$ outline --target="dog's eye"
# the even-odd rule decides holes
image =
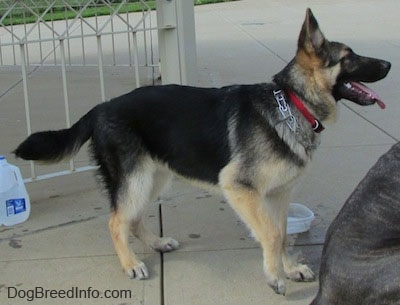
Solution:
[[[340,61],[342,64],[346,62],[347,61],[351,61],[351,59],[353,55],[353,54],[354,53],[350,52],[348,53],[344,56],[342,57]]]
[[[352,49],[350,48],[346,48],[343,56],[341,59],[341,61],[346,60],[344,59],[348,59],[352,56],[353,56],[354,53]]]
[[[326,64],[326,68],[330,68],[335,66],[340,63],[341,63],[341,59],[333,59],[329,60]]]

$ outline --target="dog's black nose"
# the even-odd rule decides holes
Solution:
[[[386,71],[389,71],[391,67],[391,63],[387,61],[382,61],[381,64],[382,64],[382,68]]]

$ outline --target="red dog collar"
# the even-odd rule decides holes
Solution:
[[[308,110],[304,104],[292,91],[288,90],[285,91],[285,92],[296,107],[303,115],[306,119],[311,125],[312,129],[317,133],[321,132],[325,129],[321,122],[312,115]]]

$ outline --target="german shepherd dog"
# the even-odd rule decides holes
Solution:
[[[359,82],[373,82],[385,78],[390,68],[390,62],[359,56],[346,45],[326,40],[309,8],[298,39],[298,50],[293,60],[280,72],[274,76],[273,82],[250,85],[235,85],[219,88],[202,88],[174,85],[143,87],[94,107],[69,129],[39,132],[31,135],[14,151],[16,156],[28,160],[56,162],[74,155],[87,140],[91,139],[91,151],[99,167],[99,173],[109,194],[112,210],[109,227],[115,248],[124,271],[131,278],[144,279],[149,276],[147,268],[128,247],[129,232],[154,249],[162,252],[176,250],[180,243],[169,237],[158,237],[146,228],[142,217],[146,203],[155,199],[174,174],[192,181],[219,189],[262,246],[264,268],[268,283],[277,294],[285,294],[285,276],[296,281],[311,281],[316,277],[310,268],[289,258],[285,249],[287,213],[291,190],[297,177],[302,173],[318,145],[323,124],[335,121],[337,102],[340,98],[348,99],[362,105],[378,104],[384,106],[375,93]]]

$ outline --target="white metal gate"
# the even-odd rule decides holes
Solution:
[[[187,0],[156,0],[158,11],[156,17],[144,0],[135,1],[123,0],[116,1],[106,0],[2,0],[0,8],[0,67],[19,66],[21,78],[19,82],[23,88],[23,94],[27,133],[32,134],[32,107],[37,107],[31,100],[29,81],[37,69],[55,68],[59,70],[63,96],[66,126],[71,127],[70,93],[67,74],[76,67],[93,67],[97,69],[101,98],[104,102],[107,96],[104,70],[108,67],[126,67],[131,68],[132,89],[143,84],[154,83],[159,75],[158,68],[159,60],[164,61],[166,66],[163,72],[163,82],[189,83],[193,73],[185,73],[194,69],[193,65],[195,56],[194,23],[184,21],[184,12],[179,10]],[[91,165],[77,166],[72,159],[67,169],[57,170],[43,174],[37,174],[35,162],[30,163],[30,177],[24,180],[28,182],[90,169]],[[140,14],[127,13],[125,8],[133,2],[140,2],[142,10]],[[60,20],[48,19],[49,13],[59,12],[64,17]],[[16,25],[16,18],[30,19],[34,22]],[[181,44],[189,42],[193,45],[190,54]],[[96,13],[92,18],[85,18],[85,13],[90,9]],[[141,72],[144,68],[147,72],[143,80]],[[108,10],[108,15],[101,15],[101,10]],[[7,90],[0,95],[0,100],[7,95]],[[186,31],[184,26],[183,22],[186,22]],[[67,17],[72,14],[74,18]]]

